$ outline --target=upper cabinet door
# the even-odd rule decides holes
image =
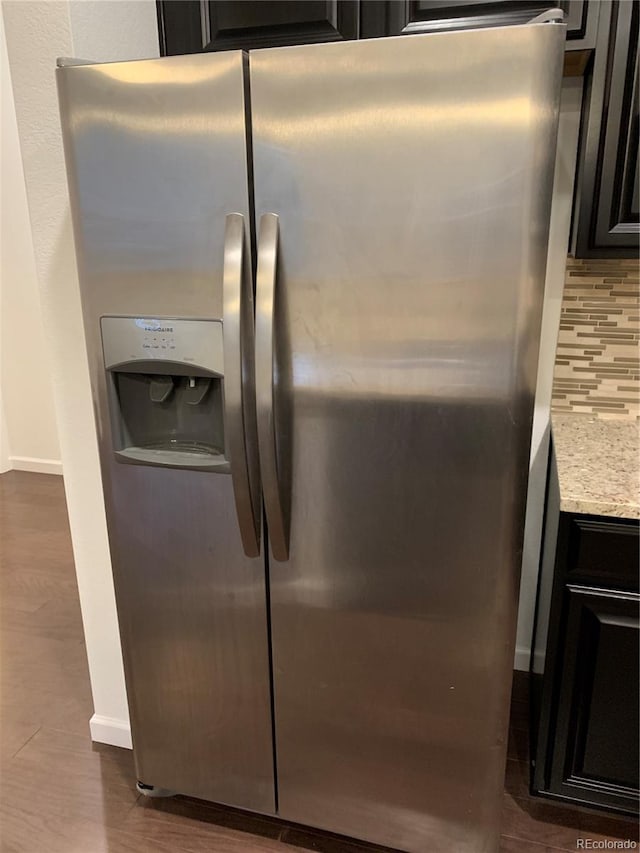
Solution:
[[[234,49],[251,49],[354,39],[359,36],[359,0],[242,0],[212,0],[208,2],[193,2],[182,0],[158,0],[161,47],[165,55],[184,52],[211,51]]]
[[[551,3],[547,0],[464,0],[388,0],[384,3],[377,0],[361,0],[362,37],[377,37],[408,33],[444,31],[454,29],[464,29],[526,23],[534,17],[554,6],[564,9],[567,26],[567,39],[573,42],[570,47],[583,48],[592,47],[595,40],[595,27],[591,20],[589,5],[594,0],[560,0],[556,3]]]
[[[581,155],[580,196],[574,213],[576,242],[575,251],[577,257],[600,257],[609,256],[636,257],[640,245],[640,224],[638,204],[638,142],[639,138],[638,81],[638,31],[640,23],[640,5],[636,2],[606,2],[602,0],[594,69],[587,102],[588,106]]]

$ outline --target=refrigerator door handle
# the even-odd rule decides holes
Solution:
[[[253,315],[250,298],[252,289],[247,278],[249,271],[245,255],[245,227],[243,214],[231,213],[226,216],[224,248],[223,295],[224,396],[225,454],[229,462],[238,521],[244,553],[249,557],[257,557],[260,553],[260,504],[257,460],[255,415],[253,396]],[[250,453],[250,442],[253,442],[254,452]],[[251,469],[255,458],[255,472]]]
[[[274,317],[278,256],[279,216],[271,212],[261,216],[259,226],[256,286],[256,388],[259,455],[265,508],[272,553],[277,561],[286,561],[289,557],[288,530],[283,509],[284,504],[278,472],[274,403],[275,340]]]

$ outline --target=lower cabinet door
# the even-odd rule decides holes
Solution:
[[[640,595],[568,586],[569,601],[566,640],[550,781],[551,792],[590,803],[633,813],[638,812],[639,762],[639,627]]]

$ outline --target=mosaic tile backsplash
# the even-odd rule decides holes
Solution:
[[[577,260],[570,257],[567,264],[553,387],[552,408],[556,411],[568,411],[597,414],[606,417],[640,417],[640,282],[638,260]]]

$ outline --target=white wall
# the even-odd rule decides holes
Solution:
[[[156,6],[152,0],[3,0],[2,4],[31,223],[39,290],[51,369],[68,508],[95,711],[91,728],[93,739],[130,747],[129,724],[97,451],[97,447],[80,306],[54,75],[57,56],[73,56],[101,60],[131,59],[158,56]]]
[[[147,58],[159,55],[157,16],[155,0],[68,0],[63,4],[68,6],[74,52],[73,57],[95,61],[108,61]]]
[[[6,420],[4,412],[4,407],[1,384],[0,387],[0,474],[4,473],[12,468],[9,461],[10,455],[10,449],[8,439],[8,431],[6,425]]]
[[[1,86],[1,156],[0,283],[0,381],[3,423],[0,432],[0,471],[14,468],[51,473],[62,473],[48,356],[45,341],[19,139],[4,30],[0,17]]]
[[[516,648],[514,665],[516,669],[528,670],[531,646],[538,578],[550,433],[550,412],[553,376],[568,248],[582,96],[582,78],[567,78],[563,82],[556,162],[542,325],[531,452]]]
[[[3,316],[3,300],[2,295],[3,285],[2,274],[0,269],[0,474],[10,470],[10,448],[5,413],[5,407],[2,376],[3,370],[3,329],[4,325]],[[0,39],[2,52],[2,67],[0,71],[2,78],[3,97],[0,103],[0,110],[4,111],[5,107],[4,86],[7,78],[8,60],[5,67],[6,53],[6,46],[3,27]],[[2,140],[0,144],[0,155],[4,147],[4,123],[2,133]],[[0,255],[2,254],[2,240],[0,235]],[[3,186],[0,179],[0,195],[2,195]],[[0,234],[1,236],[1,224],[0,220]],[[2,210],[2,216],[4,216],[4,210]]]

